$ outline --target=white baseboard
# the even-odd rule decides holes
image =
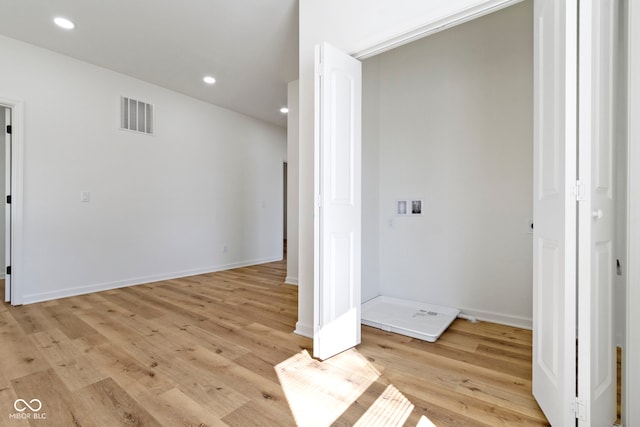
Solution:
[[[308,338],[313,338],[313,327],[309,325],[303,324],[299,322],[296,323],[296,328],[293,332],[297,334]]]
[[[532,328],[532,319],[523,317],[492,312],[465,308],[460,308],[462,314],[463,314],[472,316],[479,320],[510,326],[531,330]]]
[[[198,269],[189,270],[135,278],[127,279],[111,282],[78,287],[61,289],[54,291],[32,294],[25,294],[23,297],[23,304],[28,304],[75,296],[125,287],[156,282],[221,271],[279,261],[283,258],[280,257],[271,258],[246,261]]]
[[[0,280],[1,280],[5,279],[6,275],[5,277],[5,273],[1,273],[3,274],[0,274]]]
[[[298,279],[297,277],[293,277],[287,276],[284,283],[287,284],[298,286]]]

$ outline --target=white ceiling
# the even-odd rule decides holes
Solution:
[[[39,46],[97,65],[260,119],[282,126],[286,126],[286,117],[278,110],[287,103],[287,82],[298,79],[298,0],[0,0],[0,34]],[[65,16],[77,25],[71,32],[59,29],[53,22],[54,16]],[[201,79],[206,75],[213,75],[218,82],[212,86],[206,85]]]

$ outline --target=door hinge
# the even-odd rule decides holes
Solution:
[[[574,403],[574,411],[576,419],[584,421],[586,418],[586,407],[583,399],[576,397]]]
[[[11,274],[11,266],[7,266],[6,269],[6,274],[9,275]]]
[[[322,206],[322,199],[321,195],[317,194],[316,197],[315,204],[317,208],[321,208]]]
[[[7,204],[11,204],[12,201],[11,196],[12,195],[7,195],[6,198],[6,202]]]
[[[575,185],[574,192],[576,201],[583,201],[585,198],[585,187],[583,183],[582,184],[580,180],[577,180]]]
[[[7,125],[6,128],[6,133],[8,134],[12,134],[12,127],[11,125]]]

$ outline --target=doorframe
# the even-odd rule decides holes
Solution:
[[[628,8],[628,92],[628,119],[627,190],[627,251],[626,274],[627,272],[626,343],[623,358],[624,375],[623,402],[623,424],[628,425],[640,425],[640,406],[636,404],[640,399],[640,343],[638,339],[640,332],[640,272],[640,171],[636,166],[640,164],[640,29],[636,24],[640,24],[640,7],[636,2],[628,1]]]
[[[11,155],[11,241],[10,246],[12,262],[11,275],[11,305],[19,305],[23,304],[23,289],[22,285],[23,263],[23,172],[24,146],[24,104],[22,100],[0,95],[0,106],[11,109],[11,124],[12,128],[11,139],[12,146]]]
[[[396,48],[466,22],[479,18],[483,16],[524,1],[525,0],[486,0],[480,4],[477,4],[464,7],[455,13],[450,15],[444,15],[413,30],[408,32],[403,32],[356,52],[352,56],[360,61],[368,58]]]

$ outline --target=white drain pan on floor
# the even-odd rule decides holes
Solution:
[[[431,342],[435,342],[438,338],[456,318],[461,311],[452,308],[394,298],[379,296],[362,304],[362,324],[384,330]]]

